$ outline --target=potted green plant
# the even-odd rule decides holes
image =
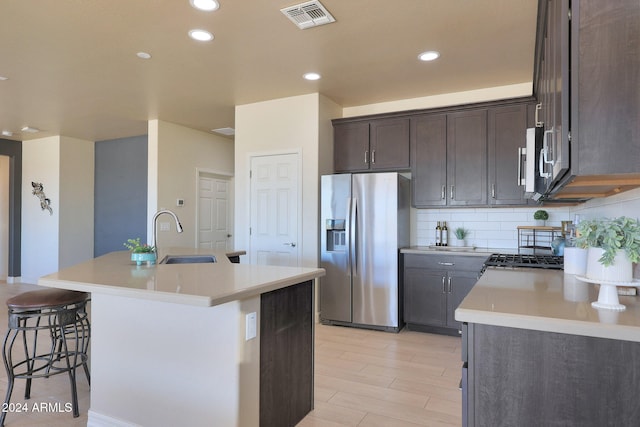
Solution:
[[[456,246],[466,246],[466,238],[470,231],[462,227],[457,227],[454,232],[454,234],[456,238]]]
[[[577,231],[578,237],[576,241],[577,246],[588,249],[587,260],[587,278],[611,282],[632,282],[632,263],[640,262],[640,224],[638,220],[623,216],[613,219],[604,218],[582,221],[578,226]]]
[[[548,221],[549,216],[548,212],[544,210],[538,210],[534,212],[533,217],[537,222],[537,225],[540,225],[544,226],[546,221],[547,219]]]
[[[142,244],[139,237],[135,239],[128,239],[123,245],[131,251],[131,260],[135,262],[138,266],[145,262],[148,264],[153,264],[156,260],[156,256],[155,247],[147,244],[146,243]]]

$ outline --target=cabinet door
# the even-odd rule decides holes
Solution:
[[[409,130],[410,122],[408,118],[402,118],[398,119],[386,119],[370,121],[370,165],[371,169],[380,170],[392,170],[409,169],[410,165],[409,138]]]
[[[446,272],[420,268],[405,268],[404,273],[404,320],[408,323],[437,326],[444,326],[446,321]]]
[[[476,283],[478,279],[478,272],[466,271],[450,271],[447,280],[447,319],[446,326],[460,330],[462,326],[461,323],[455,320],[455,311],[460,304]]]
[[[334,168],[335,172],[345,172],[369,170],[369,122],[364,121],[362,122],[340,123],[334,125]]]
[[[413,203],[415,207],[441,206],[446,204],[446,147],[447,139],[446,114],[428,115],[411,118],[411,141],[412,183]]]
[[[457,112],[447,115],[447,168],[448,202],[450,206],[487,205],[487,113],[486,109]]]
[[[491,108],[488,113],[488,157],[489,201],[489,205],[523,205],[527,203],[524,194],[524,187],[519,183],[520,161],[520,147],[526,147],[527,104]]]

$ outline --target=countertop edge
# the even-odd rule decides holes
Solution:
[[[79,282],[57,279],[49,279],[45,276],[38,280],[38,285],[46,287],[59,288],[78,291],[124,297],[205,307],[211,307],[234,301],[245,299],[314,279],[325,275],[325,270],[321,268],[309,269],[307,271],[296,274],[290,277],[278,279],[248,288],[213,297],[155,291],[150,291],[146,289],[136,289],[91,283]]]
[[[539,331],[592,337],[636,342],[640,342],[640,338],[637,327],[617,324],[598,323],[556,318],[547,318],[536,316],[518,315],[510,313],[488,312],[484,310],[478,310],[459,308],[455,312],[455,320],[462,322]]]

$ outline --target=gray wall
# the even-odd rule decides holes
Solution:
[[[148,141],[147,135],[104,141],[95,142],[95,189],[94,222],[94,257],[115,251],[126,250],[123,244],[127,239],[139,237],[143,243],[147,241],[147,226],[146,222],[147,204],[147,163]]]

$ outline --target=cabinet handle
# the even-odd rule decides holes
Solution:
[[[453,200],[454,200],[454,185],[451,185],[450,190],[450,199]]]
[[[369,153],[368,150],[365,150],[364,159],[364,163],[367,164],[368,164],[368,157]]]
[[[438,262],[439,265],[448,266],[452,266],[456,264],[452,262],[451,262]]]
[[[445,200],[446,196],[446,185],[442,185],[441,194],[441,199],[444,200]]]
[[[375,164],[375,150],[376,149],[372,150],[371,157],[371,163],[374,164]]]
[[[535,109],[535,127],[543,127],[544,125],[544,123],[539,121],[539,112],[541,111],[542,107],[542,103],[537,103]]]
[[[442,292],[443,294],[446,293],[445,281],[445,277],[443,275],[442,280]]]
[[[492,184],[491,189],[491,196],[494,200],[496,197],[496,193],[495,184]]]
[[[526,178],[523,178],[522,174],[522,170],[523,158],[527,159],[526,158],[526,148],[518,147],[518,181],[517,185],[520,186],[526,185]]]
[[[451,293],[452,289],[451,281],[451,277],[448,277],[448,293]]]

